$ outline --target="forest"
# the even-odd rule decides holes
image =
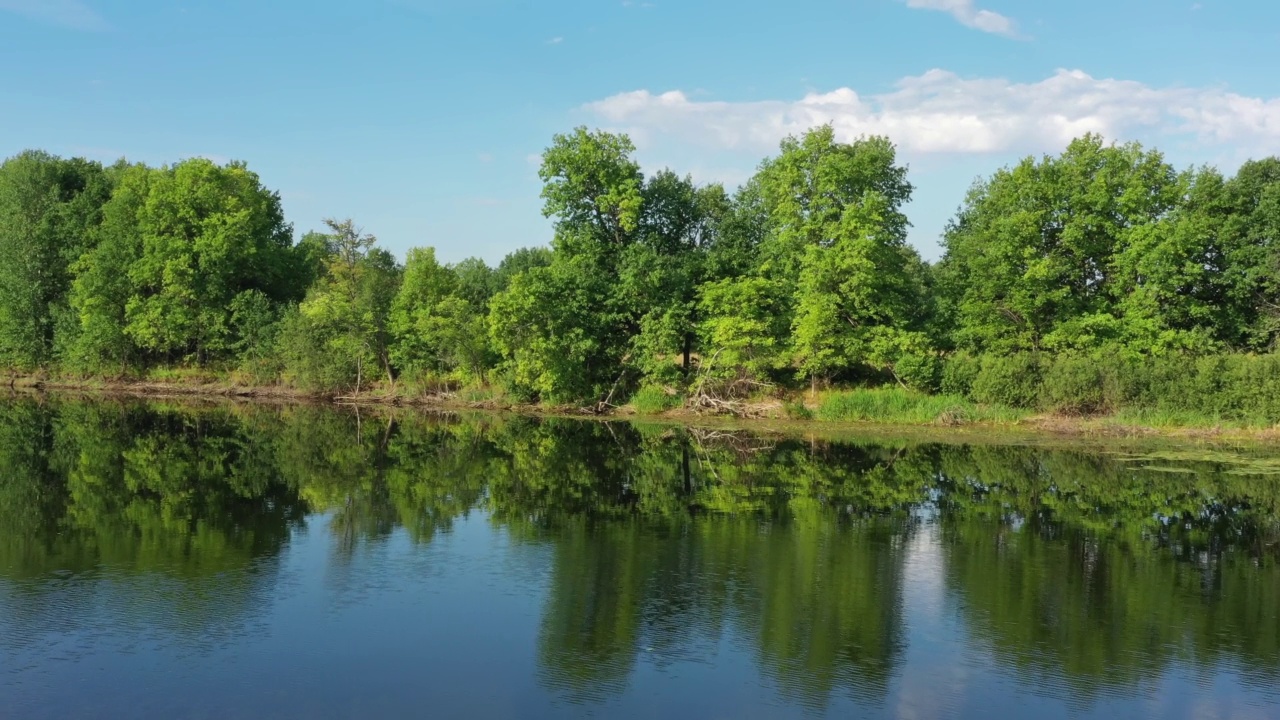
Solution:
[[[162,168],[24,152],[0,164],[0,364],[11,374],[128,380],[189,371],[325,394],[447,394],[604,411],[627,405],[648,413],[679,407],[732,412],[751,399],[775,398],[807,416],[803,398],[840,398],[839,390],[886,388],[910,397],[1078,415],[1135,409],[1273,424],[1280,421],[1280,361],[1274,353],[1280,321],[1280,158],[1248,161],[1231,177],[1210,166],[1176,169],[1156,150],[1085,135],[1054,156],[1028,157],[974,183],[943,233],[941,259],[927,263],[907,242],[912,184],[890,138],[874,136],[841,143],[826,125],[784,140],[747,183],[732,190],[665,170],[646,176],[626,135],[579,128],[554,138],[541,157],[543,213],[555,222],[551,246],[518,249],[493,267],[478,259],[442,264],[431,247],[409,249],[402,262],[351,220],[325,220],[325,228],[296,236],[275,193],[245,163],[189,159]]]

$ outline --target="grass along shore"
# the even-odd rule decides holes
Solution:
[[[628,404],[599,411],[595,408],[521,403],[496,388],[468,388],[449,390],[407,382],[395,386],[377,385],[355,393],[312,392],[281,384],[257,384],[244,377],[181,369],[163,369],[139,377],[91,378],[45,374],[11,375],[0,381],[16,393],[59,393],[147,398],[183,398],[250,402],[404,406],[440,410],[495,410],[539,415],[660,419],[676,422],[723,423],[746,427],[897,427],[935,430],[1020,431],[1042,434],[1100,436],[1155,436],[1255,440],[1280,443],[1280,425],[1197,413],[1130,408],[1102,414],[1061,414],[976,403],[959,395],[929,394],[897,387],[836,389],[816,393],[800,392],[781,397],[760,397],[735,404],[732,411],[692,410],[677,396],[641,391]]]

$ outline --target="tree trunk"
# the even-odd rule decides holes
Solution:
[[[395,379],[393,375],[389,360],[389,355],[384,347],[381,353],[384,367],[392,394],[395,392]]]
[[[684,484],[684,489],[686,497],[686,503],[692,499],[692,481],[690,469],[690,465],[689,448],[687,442],[682,446],[682,472]]]
[[[683,373],[685,380],[689,376],[691,369],[692,336],[689,332],[684,335],[683,352]]]

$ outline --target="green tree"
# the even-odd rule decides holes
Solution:
[[[390,325],[393,338],[392,360],[399,369],[416,374],[432,371],[448,373],[460,370],[481,383],[487,382],[487,373],[492,361],[488,337],[487,314],[493,274],[483,262],[473,259],[452,267],[441,266],[436,260],[433,248],[410,250],[400,288],[391,306]]]
[[[619,267],[621,304],[638,328],[632,343],[636,366],[650,383],[672,383],[690,376],[697,338],[697,289],[706,277],[706,252],[714,243],[719,220],[727,211],[728,201],[721,185],[697,187],[690,177],[681,177],[665,169],[648,179],[643,189],[644,205],[636,242],[622,256]]]
[[[114,372],[121,373],[141,362],[141,353],[126,331],[126,309],[133,291],[129,275],[132,266],[142,253],[142,240],[138,230],[138,218],[146,203],[159,172],[140,164],[129,165],[122,163],[110,169],[114,177],[114,191],[103,209],[95,246],[72,266],[74,277],[69,295],[72,317],[60,340],[61,356],[72,369],[96,373]]]
[[[515,250],[504,257],[494,272],[494,284],[495,294],[506,289],[517,275],[533,268],[549,266],[553,260],[553,253],[551,249],[546,247],[527,247]]]
[[[282,300],[283,276],[290,270],[291,228],[285,223],[278,195],[265,189],[256,175],[238,162],[222,167],[204,159],[192,159],[158,172],[137,218],[142,250],[128,271],[132,291],[125,309],[125,333],[141,348],[171,359],[191,358],[199,362],[228,353],[235,341],[231,336],[231,305],[240,292],[257,291]]]
[[[488,304],[493,295],[502,289],[497,270],[488,266],[482,259],[473,257],[448,266],[457,279],[456,295],[480,311],[487,311]]]
[[[82,255],[93,248],[96,227],[111,192],[110,176],[99,164],[80,159],[65,160],[42,152],[27,151],[0,163],[0,255],[4,260],[0,264],[0,363],[27,370],[53,362],[56,347],[55,330],[60,330],[69,313],[68,296],[73,277],[72,268]]]
[[[729,383],[730,394],[737,394],[771,377],[775,371],[787,366],[785,340],[787,331],[783,309],[788,299],[780,282],[762,277],[745,277],[704,283],[699,289],[699,305],[701,344],[705,354],[700,364],[700,376]]]
[[[635,243],[643,208],[643,175],[630,155],[635,148],[625,136],[577,128],[571,135],[557,135],[542,157],[544,214],[555,219],[552,263],[548,267],[531,269],[516,275],[507,289],[491,301],[491,334],[514,390],[556,402],[609,402],[627,380],[633,358],[628,345],[639,332],[639,317],[632,311],[618,273],[622,258]]]
[[[377,240],[356,227],[351,220],[325,220],[333,235],[333,251],[324,275],[311,289],[297,311],[283,319],[281,338],[287,378],[306,386],[332,390],[350,386],[358,394],[367,381],[380,376],[394,381],[390,355],[390,321],[391,307],[399,286],[401,270],[390,254],[374,246]]]
[[[1280,158],[1270,157],[1262,160],[1246,162],[1224,188],[1225,202],[1230,213],[1223,222],[1221,243],[1227,256],[1224,285],[1230,288],[1230,308],[1245,308],[1244,321],[1234,334],[1226,334],[1227,341],[1234,347],[1275,351],[1280,331],[1280,201]]]
[[[909,361],[919,362],[928,355],[929,339],[919,331],[918,312],[923,297],[918,280],[911,272],[912,252],[901,235],[882,222],[888,204],[877,196],[869,195],[858,205],[847,207],[831,242],[809,245],[804,252],[796,295],[796,312],[792,330],[794,347],[801,377],[809,377],[815,385],[837,373],[846,373],[863,365],[891,371],[901,383],[904,375],[895,369],[907,353]]]
[[[493,346],[503,358],[500,366],[515,390],[554,403],[570,403],[592,398],[608,400],[624,368],[623,361],[628,337],[622,330],[621,320],[603,298],[608,298],[614,284],[596,270],[590,259],[582,256],[557,258],[549,267],[532,269],[516,275],[507,289],[493,298],[489,315],[490,336]]]
[[[605,247],[621,248],[630,243],[640,222],[643,203],[643,176],[638,165],[630,156],[636,150],[628,137],[600,131],[592,132],[580,126],[570,134],[554,136],[552,145],[544,152],[539,174],[543,182],[544,216],[556,218],[555,248],[570,252],[601,256]]]
[[[944,237],[946,271],[956,325],[955,339],[962,348],[1003,353],[1015,350],[1089,348],[1123,338],[1123,310],[1117,306],[1124,293],[1117,262],[1139,233],[1146,232],[1175,208],[1186,191],[1186,176],[1177,174],[1158,152],[1145,150],[1137,144],[1107,145],[1097,134],[1074,140],[1061,156],[1025,160],[974,186]]]
[[[432,371],[446,370],[442,364],[442,350],[427,327],[438,307],[447,298],[452,297],[459,287],[458,277],[453,271],[437,262],[433,248],[413,248],[407,254],[402,283],[391,305],[389,321],[393,339],[392,360],[401,370],[416,374]]]
[[[764,161],[755,179],[767,222],[767,234],[760,244],[761,259],[768,272],[792,287],[798,282],[807,248],[817,245],[829,245],[840,233],[847,212],[869,201],[877,207],[879,231],[887,237],[905,239],[909,224],[900,207],[910,199],[913,188],[907,180],[906,168],[897,164],[896,149],[887,138],[875,136],[848,143],[837,142],[832,126],[826,125],[782,141],[779,156]]]

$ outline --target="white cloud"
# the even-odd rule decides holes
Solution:
[[[80,0],[0,0],[0,11],[8,11],[37,20],[77,30],[100,31],[109,29],[109,25],[96,11]]]
[[[966,26],[984,32],[1013,37],[1018,37],[1017,24],[1011,18],[989,10],[977,8],[973,0],[904,0],[909,8],[939,11],[950,14],[955,20]]]
[[[547,44],[552,45],[557,45],[563,43],[564,37],[558,36],[547,41]]]
[[[984,154],[1058,151],[1073,138],[1090,131],[1113,139],[1157,135],[1190,136],[1202,143],[1249,145],[1252,153],[1280,151],[1280,99],[1241,96],[1221,88],[1155,88],[1136,81],[1095,78],[1079,70],[1060,70],[1040,82],[1016,83],[1000,78],[963,78],[951,72],[937,69],[899,81],[893,91],[864,97],[849,87],[796,99],[747,102],[695,101],[679,90],[656,95],[644,90],[619,94],[584,106],[584,110],[618,129],[627,130],[641,146],[661,139],[691,142],[708,150],[771,151],[782,137],[830,122],[842,140],[869,134],[886,134],[908,154]]]

